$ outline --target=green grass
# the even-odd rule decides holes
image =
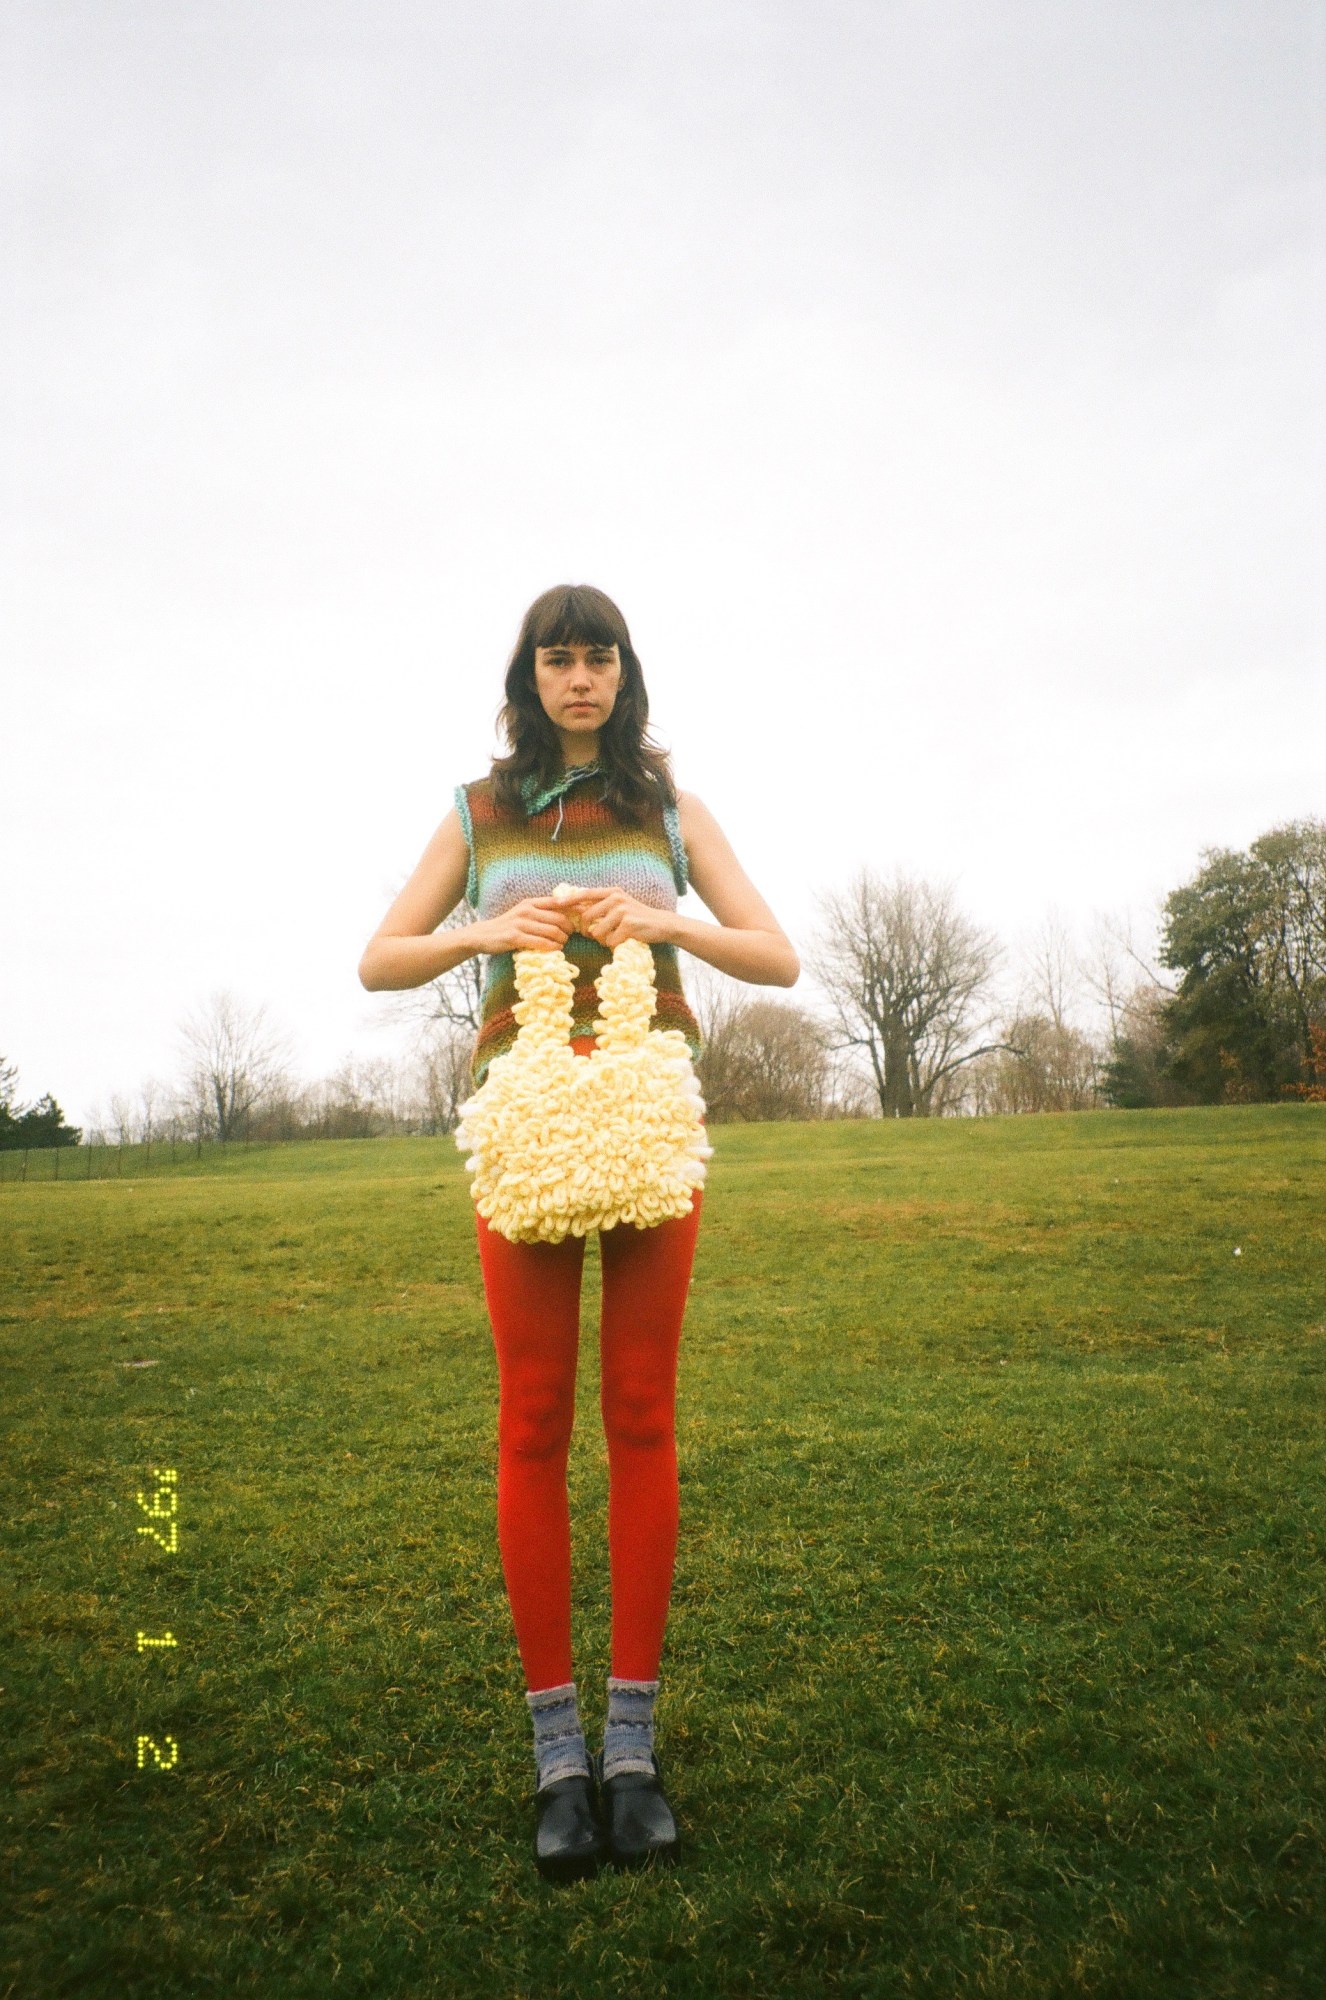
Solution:
[[[659,1748],[689,1852],[677,1872],[550,1888],[529,1860],[532,1755],[492,1522],[496,1380],[461,1161],[449,1140],[258,1148],[149,1178],[0,1189],[4,1468],[2,1995],[809,1996],[1310,1996],[1326,1991],[1323,1750],[1326,1278],[1326,1113],[1292,1106],[990,1121],[719,1129],[683,1348],[679,1403],[683,1522],[659,1716]],[[601,1726],[609,1615],[591,1264],[572,1471],[578,1676],[595,1734]],[[179,1553],[137,1535],[135,1494],[163,1466],[179,1475]],[[137,1733],[178,1739],[176,1769],[135,1768]],[[176,1652],[136,1654],[137,1629],[177,1634]]]

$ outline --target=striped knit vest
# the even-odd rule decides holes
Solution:
[[[687,860],[675,807],[655,806],[638,828],[621,823],[601,800],[597,764],[573,767],[543,791],[525,780],[526,817],[518,822],[497,812],[490,777],[456,787],[455,801],[470,852],[467,899],[480,918],[496,917],[525,898],[548,895],[561,881],[588,887],[618,887],[652,907],[674,910],[687,884]],[[507,951],[489,957],[472,1072],[477,1087],[494,1057],[512,1048],[516,1037],[514,955]],[[696,1059],[703,1048],[700,1030],[684,996],[675,946],[652,944],[657,998],[651,1027],[679,1029]],[[612,956],[609,949],[579,932],[570,935],[563,950],[576,969],[571,1037],[591,1036],[599,1002],[593,981]]]

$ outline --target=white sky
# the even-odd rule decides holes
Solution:
[[[863,862],[954,879],[964,908],[1014,941],[1044,915],[1127,910],[1149,938],[1158,898],[1192,872],[1202,850],[1326,808],[1323,6],[1300,0],[815,0],[673,0],[484,0],[14,0],[5,15],[6,415],[0,1038],[27,1098],[50,1088],[77,1122],[110,1093],[171,1072],[179,1016],[217,986],[270,1005],[312,1074],[382,1047],[390,1002],[358,987],[358,954],[461,781],[487,769],[502,671],[526,603],[553,581],[593,581],[623,606],[681,784],[704,797],[795,940],[808,941],[816,894]]]

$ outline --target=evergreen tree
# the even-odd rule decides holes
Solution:
[[[81,1139],[81,1129],[67,1124],[62,1110],[52,1095],[47,1092],[15,1121],[16,1138],[12,1143],[33,1148],[77,1146]]]
[[[1191,1102],[1272,1100],[1294,1092],[1313,1076],[1313,1028],[1326,1019],[1326,822],[1304,821],[1277,828],[1255,841],[1247,852],[1208,850],[1196,877],[1166,898],[1161,962],[1181,974],[1178,990],[1163,1006],[1163,1050],[1157,1074]],[[1119,1084],[1126,1089],[1127,1052],[1121,1051]]]
[[[11,1144],[8,1134],[16,1122],[13,1108],[17,1076],[17,1069],[4,1058],[0,1056],[0,1149]]]
[[[62,1109],[49,1092],[27,1109],[16,1106],[17,1070],[0,1056],[0,1150],[78,1145],[82,1131],[66,1124]]]

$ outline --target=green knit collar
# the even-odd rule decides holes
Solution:
[[[547,788],[537,789],[533,774],[529,774],[521,780],[521,793],[527,816],[534,816],[564,794],[575,783],[581,779],[600,772],[600,766],[597,761],[588,764],[571,766]]]

